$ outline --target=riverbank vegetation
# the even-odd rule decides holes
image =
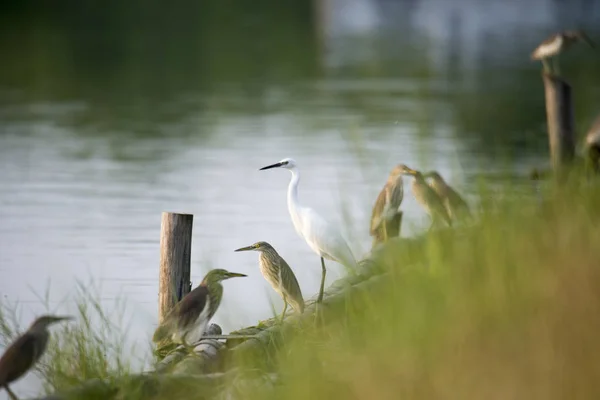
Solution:
[[[116,329],[109,324],[91,324],[86,317],[91,311],[102,316],[102,310],[93,308],[91,299],[82,305],[78,323],[57,328],[53,333],[53,343],[38,368],[47,392],[65,392],[93,378],[118,383],[119,389],[110,393],[121,399],[197,399],[204,398],[293,399],[342,398],[346,399],[519,398],[593,398],[600,395],[600,368],[597,362],[600,351],[597,339],[600,320],[600,184],[581,177],[559,187],[548,183],[535,194],[510,196],[511,187],[502,188],[503,196],[482,186],[476,224],[433,233],[418,241],[393,240],[375,256],[373,269],[387,276],[347,299],[343,306],[327,309],[323,322],[303,320],[268,355],[235,360],[235,368],[212,383],[185,375],[176,380],[156,380],[152,386],[128,375],[142,372],[132,370],[117,337],[102,334]],[[1,321],[5,337],[11,336],[11,317],[5,308]],[[89,390],[83,398],[95,398]]]

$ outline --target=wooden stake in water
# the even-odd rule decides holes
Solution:
[[[545,90],[545,100],[549,141],[552,167],[556,173],[560,170],[574,159],[575,153],[574,125],[572,97],[572,90],[570,85],[560,77],[543,72],[543,78]]]
[[[163,212],[161,223],[160,248],[159,293],[159,324],[164,318],[174,305],[184,297],[191,290],[190,273],[193,215],[189,214],[182,214]]]

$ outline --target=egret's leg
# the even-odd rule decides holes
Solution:
[[[322,274],[322,278],[321,280],[319,296],[318,295],[317,303],[321,303],[323,298],[324,291],[324,287],[326,274],[326,268],[324,263],[324,259],[325,258],[321,257]]]
[[[284,296],[284,306],[283,311],[281,315],[281,319],[280,321],[282,324],[285,317],[285,315],[288,305],[287,300]]]
[[[17,396],[15,394],[8,386],[9,385],[5,385],[4,387],[9,395],[9,396],[11,399],[12,400],[19,400]]]

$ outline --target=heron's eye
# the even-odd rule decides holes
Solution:
[[[282,162],[282,165],[286,165],[289,164],[289,161],[286,161]]]

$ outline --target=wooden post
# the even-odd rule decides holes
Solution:
[[[171,308],[191,290],[190,273],[192,232],[193,220],[193,215],[189,214],[180,214],[163,212],[161,222],[160,249],[159,292],[159,323],[161,323]]]
[[[557,76],[546,73],[543,73],[543,78],[545,90],[545,99],[549,140],[552,166],[556,173],[575,158],[574,122],[571,86],[565,81]]]

